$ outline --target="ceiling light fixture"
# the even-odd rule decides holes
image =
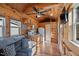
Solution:
[[[36,15],[37,18],[41,17],[41,15]]]
[[[53,14],[50,14],[50,16],[53,16]]]

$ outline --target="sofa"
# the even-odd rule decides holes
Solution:
[[[12,36],[14,37],[4,38],[0,38],[0,49],[4,51],[0,54],[7,56],[33,56],[35,54],[36,50],[36,42],[32,41],[31,41],[23,36]]]

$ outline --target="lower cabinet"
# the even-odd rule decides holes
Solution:
[[[31,48],[32,53],[31,54],[32,56],[35,55],[36,51],[36,42],[32,41],[27,42],[29,43],[29,48]]]
[[[36,46],[32,48],[32,55],[33,57],[36,53]]]

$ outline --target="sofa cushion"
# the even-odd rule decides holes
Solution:
[[[5,52],[6,56],[15,56],[16,54],[14,44],[10,45],[5,48]]]
[[[28,48],[29,44],[28,46],[28,39],[22,39],[22,48],[25,49],[23,48]]]
[[[27,51],[27,56],[32,56],[32,48],[28,48],[27,50],[28,52]]]
[[[31,56],[32,54],[32,49],[31,48],[27,48],[25,49],[21,49],[21,50],[16,52],[16,55],[19,56]]]
[[[27,49],[22,50],[24,49],[22,49],[16,52],[16,56],[27,56]]]
[[[18,51],[22,49],[22,41],[20,40],[14,43],[15,46],[15,50]]]
[[[18,52],[16,55],[17,56],[27,56],[27,53]]]

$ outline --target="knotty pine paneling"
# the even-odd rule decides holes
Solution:
[[[13,19],[21,21],[22,23],[23,24],[28,25],[23,22],[27,22],[25,21],[31,19],[31,23],[35,24],[37,26],[39,25],[37,24],[38,22],[34,19],[30,17],[26,16],[28,15],[25,16],[21,13],[16,10],[17,9],[12,9],[12,8],[4,4],[0,4],[0,16],[4,16],[6,19],[6,28],[4,36],[9,37],[10,35],[10,19]],[[22,30],[21,32],[23,32],[20,34],[25,34],[26,32],[26,30]],[[24,18],[26,19],[23,19]]]

